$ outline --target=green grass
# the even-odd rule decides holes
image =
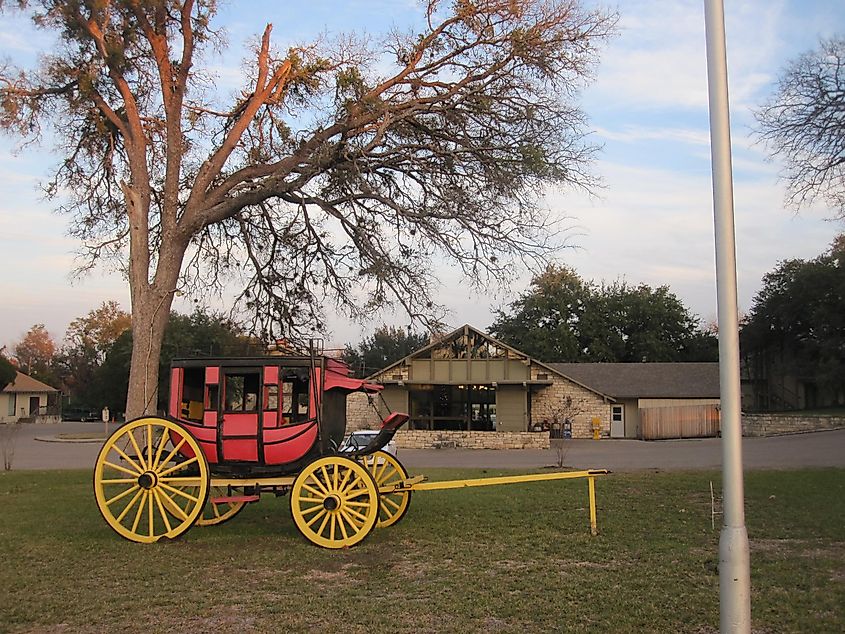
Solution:
[[[263,498],[224,526],[193,529],[178,540],[146,546],[123,541],[101,519],[93,500],[90,474],[82,472],[15,472],[0,474],[0,631],[63,632],[490,632],[677,632],[710,634],[718,631],[718,527],[711,531],[709,481],[719,490],[718,473],[661,473],[612,475],[598,480],[599,537],[590,537],[585,481],[577,480],[415,494],[409,514],[397,526],[377,531],[358,547],[344,551],[325,551],[303,541],[291,521],[287,499]],[[753,628],[756,633],[843,632],[845,624],[845,470],[759,471],[746,475],[746,512],[752,555]],[[425,470],[434,479],[496,475],[501,471]]]

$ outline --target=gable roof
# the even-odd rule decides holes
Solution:
[[[589,386],[593,389],[616,398],[720,398],[719,363],[673,363],[551,363],[547,365],[563,375]]]
[[[488,334],[468,324],[465,324],[449,333],[440,337],[428,345],[370,375],[366,380],[377,380],[378,375],[384,375],[390,370],[441,346],[445,345],[465,334],[473,333],[479,336],[498,347],[502,348],[527,361],[555,373],[604,399],[614,400],[611,395],[581,381],[577,378],[563,374],[551,364],[542,363],[517,349],[492,337]],[[384,384],[387,381],[381,380]]]
[[[5,387],[2,391],[6,393],[26,393],[49,392],[57,392],[58,390],[31,377],[20,372],[17,372],[15,381]]]
[[[528,355],[507,344],[501,342],[495,339],[488,334],[468,324],[464,324],[446,335],[440,336],[427,345],[398,360],[370,375],[367,379],[372,379],[423,354],[440,347],[466,333],[472,332],[482,337],[500,347],[506,349],[523,358],[529,359]]]

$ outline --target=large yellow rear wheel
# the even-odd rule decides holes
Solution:
[[[107,439],[98,456],[94,472],[94,486],[97,505],[106,522],[121,536],[134,542],[153,543],[163,537],[174,538],[188,530],[200,516],[208,496],[209,482],[207,461],[198,444],[188,431],[177,423],[156,417],[145,417],[125,424]]]
[[[393,486],[407,479],[407,472],[397,459],[389,453],[379,450],[370,455],[363,456],[362,461],[375,480],[378,487],[383,488]],[[382,528],[391,526],[401,520],[409,508],[411,496],[411,491],[379,494],[380,506],[377,527]]]
[[[379,498],[377,486],[369,472],[363,465],[343,456],[328,456],[310,463],[297,477],[291,490],[290,499],[292,515],[298,530],[311,542],[322,547],[334,549],[353,546],[363,540],[372,530],[377,522],[379,510]]]

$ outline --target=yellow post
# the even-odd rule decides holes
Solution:
[[[596,503],[595,488],[595,477],[589,475],[588,479],[590,514],[591,534],[595,536],[598,533],[597,528]]]

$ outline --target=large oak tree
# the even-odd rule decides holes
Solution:
[[[384,303],[397,303],[419,323],[436,316],[434,263],[444,259],[458,264],[472,281],[503,277],[514,262],[543,256],[552,245],[547,215],[537,202],[545,184],[592,185],[586,166],[593,150],[585,139],[584,116],[573,100],[596,59],[596,46],[614,29],[614,15],[581,8],[576,0],[428,0],[418,24],[377,39],[350,35],[280,51],[273,47],[270,24],[262,32],[245,71],[243,90],[228,104],[214,88],[214,78],[203,65],[204,55],[223,44],[215,25],[213,0],[18,0],[17,7],[31,15],[38,27],[56,32],[61,46],[28,71],[6,68],[0,74],[2,127],[31,139],[48,127],[58,140],[61,161],[47,189],[73,218],[72,233],[82,240],[88,266],[107,258],[122,264],[131,288],[133,344],[127,415],[138,416],[154,402],[162,337],[175,292],[218,287],[233,275],[245,285],[239,301],[253,316],[252,328],[269,338],[322,330],[322,308],[328,301],[350,317],[368,316]]]

